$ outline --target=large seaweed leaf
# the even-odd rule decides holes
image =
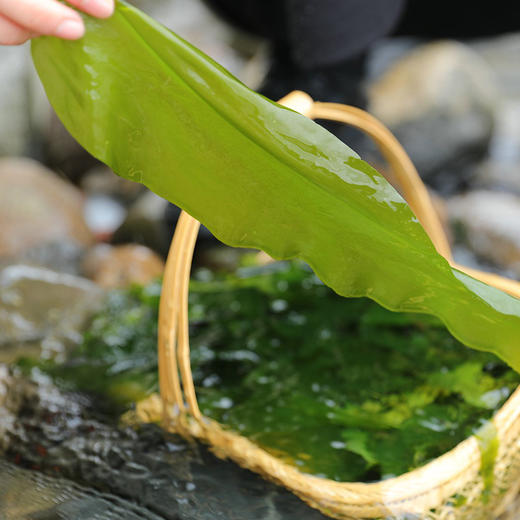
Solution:
[[[368,296],[391,309],[437,314],[460,341],[475,348],[494,352],[520,371],[520,301],[450,267],[437,252],[406,203],[386,180],[331,134],[304,117],[255,94],[196,49],[136,9],[120,1],[113,18],[103,21],[87,19],[87,36],[78,42],[65,42],[48,36],[35,39],[32,48],[34,61],[51,103],[69,130],[84,147],[123,177],[142,182],[155,192],[183,208],[206,225],[220,240],[231,245],[261,248],[276,258],[300,257],[307,261],[325,283],[344,296]]]

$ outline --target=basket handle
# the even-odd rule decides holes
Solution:
[[[169,252],[165,268],[159,312],[158,339],[159,373],[160,390],[165,421],[173,415],[183,415],[186,411],[198,421],[202,418],[198,405],[191,371],[188,324],[188,291],[192,258],[200,223],[182,210]],[[478,279],[520,298],[520,283],[492,274],[460,266],[453,262],[450,246],[428,192],[408,155],[393,134],[375,118],[361,109],[341,104],[314,102],[311,97],[302,92],[296,91],[281,99],[279,103],[313,119],[323,119],[346,123],[367,133],[375,142],[390,165],[405,198],[432,241],[438,252],[448,260],[452,266]]]

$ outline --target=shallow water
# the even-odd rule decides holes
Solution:
[[[97,404],[78,394],[63,393],[47,382],[26,384],[14,378],[11,386],[20,396],[17,422],[6,435],[8,443],[4,460],[0,459],[0,518],[8,520],[94,519],[105,520],[134,519],[197,520],[318,520],[326,518],[311,509],[289,492],[234,464],[217,459],[203,446],[187,443],[177,436],[165,433],[155,425],[146,425],[137,429],[117,427],[112,420],[99,414]]]
[[[191,359],[199,403],[202,412],[244,435],[301,470],[341,481],[371,481],[407,472],[450,450],[480,427],[506,399],[518,383],[520,377],[492,355],[468,349],[455,340],[437,320],[426,316],[388,312],[370,300],[340,298],[324,285],[301,263],[279,263],[263,269],[241,271],[236,275],[214,280],[205,273],[204,281],[192,283],[190,298]],[[159,285],[112,294],[106,307],[95,320],[83,344],[65,365],[40,365],[66,388],[87,390],[109,397],[103,401],[121,409],[157,390],[156,328]]]

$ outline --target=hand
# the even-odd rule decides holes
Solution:
[[[33,37],[41,35],[50,35],[69,40],[79,39],[83,36],[85,29],[80,15],[72,9],[55,0],[0,0],[0,45],[18,45]],[[108,18],[114,10],[114,0],[69,0],[70,4],[90,15],[100,18]]]

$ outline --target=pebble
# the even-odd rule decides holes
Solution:
[[[82,334],[94,312],[99,308],[103,298],[103,291],[91,281],[78,277],[41,268],[24,265],[12,265],[0,270],[0,362],[7,363],[22,355],[49,358],[63,359],[67,348],[80,342],[82,338]]]
[[[91,249],[86,255],[83,262],[83,271],[85,275],[103,288],[122,288],[134,284],[146,284],[162,276],[164,269],[164,262],[155,252],[144,246],[133,244],[118,246],[111,246],[107,244],[100,244]]]
[[[509,193],[482,190],[451,198],[447,203],[448,213],[458,240],[466,245],[478,256],[485,260],[505,269],[510,270],[520,277],[520,196]]]
[[[435,187],[435,176],[440,170],[473,161],[484,155],[488,149],[493,130],[497,91],[490,68],[475,52],[463,44],[451,41],[440,41],[426,44],[416,47],[399,60],[376,80],[369,88],[369,110],[392,130],[408,152],[422,176]]]
[[[35,161],[18,158],[2,158],[0,162],[0,232],[0,256],[8,257],[17,255],[29,249],[46,244],[60,241],[73,242],[81,246],[90,246],[93,242],[94,238],[84,219],[83,212],[83,196],[78,189]]]

